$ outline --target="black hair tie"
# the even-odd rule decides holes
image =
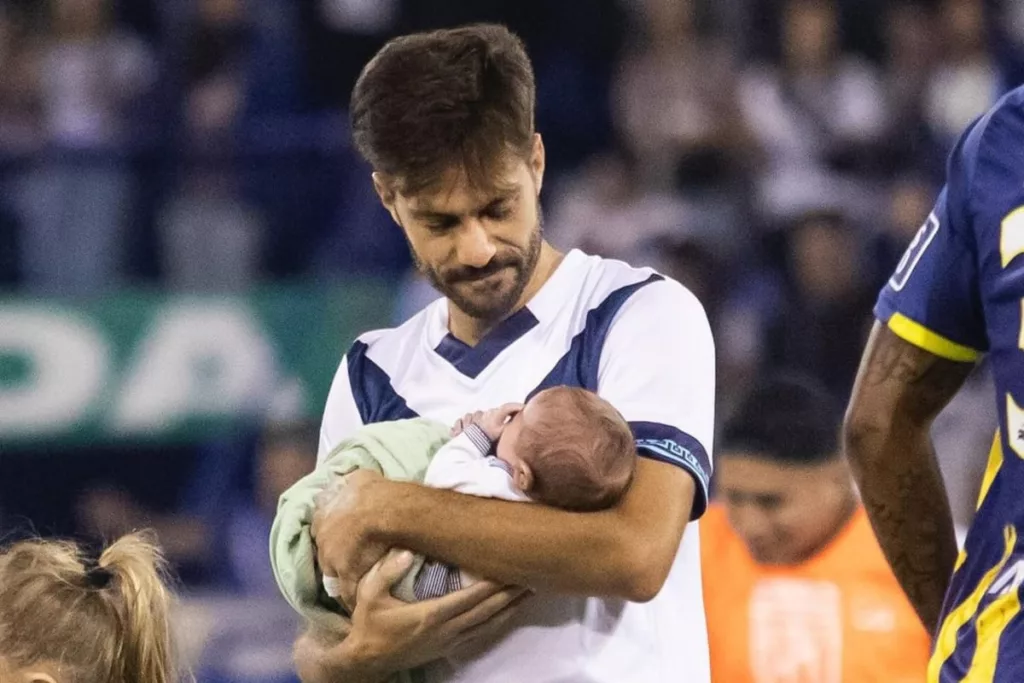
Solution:
[[[106,568],[99,566],[97,561],[92,558],[88,558],[83,562],[86,568],[85,577],[85,583],[90,588],[100,590],[107,588],[111,582],[114,576],[112,572]]]

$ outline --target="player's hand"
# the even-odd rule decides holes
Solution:
[[[469,587],[440,598],[414,603],[405,603],[393,597],[391,591],[412,566],[411,552],[393,550],[367,573],[358,584],[355,609],[351,616],[352,629],[346,640],[349,650],[365,661],[374,662],[379,669],[391,672],[411,669],[443,657],[483,649],[503,632],[527,595],[526,589],[503,587],[488,581],[481,581]]]
[[[523,409],[523,405],[519,403],[508,403],[487,411],[477,411],[466,415],[455,423],[451,435],[456,436],[466,429],[470,424],[474,424],[484,431],[492,443],[498,440],[510,420]]]
[[[388,552],[388,547],[372,539],[374,524],[379,518],[378,505],[386,495],[388,481],[378,474],[367,470],[358,470],[337,478],[332,485],[317,496],[311,532],[317,551],[317,559],[323,576],[331,581],[336,588],[332,593],[350,612],[357,606],[357,587],[360,580]]]

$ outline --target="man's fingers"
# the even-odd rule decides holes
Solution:
[[[365,583],[367,592],[374,594],[389,593],[393,586],[403,578],[412,566],[414,557],[412,551],[393,549],[372,568],[360,582],[360,590]]]
[[[526,601],[533,597],[533,593],[528,591],[522,593],[484,622],[467,628],[457,635],[452,642],[450,651],[473,647],[476,640],[484,644],[504,632],[509,625],[521,612]]]
[[[445,620],[443,627],[450,637],[454,637],[462,632],[485,622],[493,617],[515,600],[525,593],[526,589],[518,587],[505,587],[462,612]]]
[[[504,586],[488,581],[480,581],[468,587],[448,594],[438,598],[422,601],[416,604],[424,610],[424,619],[433,625],[438,626],[476,607],[485,601],[502,592]]]

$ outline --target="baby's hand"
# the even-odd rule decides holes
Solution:
[[[514,403],[509,403],[487,411],[478,411],[467,414],[456,422],[452,429],[452,435],[456,436],[462,433],[469,425],[474,424],[484,431],[492,442],[497,442],[509,420],[522,410],[522,404]]]

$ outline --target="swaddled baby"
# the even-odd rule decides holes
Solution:
[[[509,406],[466,415],[453,426],[455,437],[435,454],[424,479],[424,484],[480,496],[519,501],[533,501],[572,511],[593,511],[608,508],[619,500],[630,483],[636,464],[635,442],[630,427],[611,404],[590,391],[572,387],[555,387],[538,393],[519,410]],[[417,561],[395,591],[396,597],[407,600],[437,597],[472,584],[474,578],[442,563]]]
[[[509,405],[465,415],[452,429],[453,438],[436,451],[426,471],[423,484],[473,495],[523,502],[533,501],[572,511],[594,511],[611,507],[621,498],[632,478],[636,465],[635,443],[630,427],[614,407],[594,393],[580,388],[559,386],[538,393],[523,406]],[[395,597],[409,602],[437,597],[470,585],[475,579],[459,569],[417,556],[405,578],[393,590]],[[338,598],[337,579],[325,576],[322,581],[327,594]]]

